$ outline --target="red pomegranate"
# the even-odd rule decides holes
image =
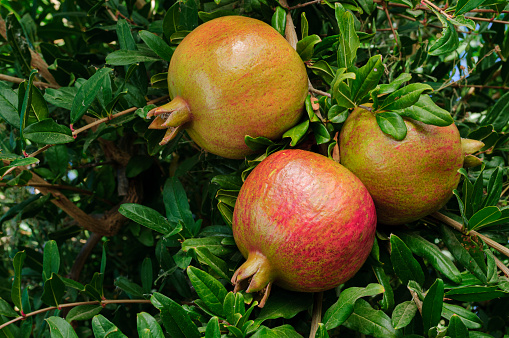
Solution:
[[[253,152],[245,145],[244,139],[246,135],[254,137],[262,136],[271,139],[280,138],[284,132],[294,126],[300,120],[308,90],[308,81],[305,66],[297,53],[285,39],[269,25],[259,20],[240,16],[226,16],[209,21],[201,25],[186,36],[176,49],[169,64],[168,77],[169,93],[173,101],[149,112],[148,117],[157,116],[149,128],[156,129],[169,128],[161,144],[165,144],[175,136],[179,130],[185,129],[191,138],[202,148],[212,153],[228,158],[241,158]]]
[[[460,138],[460,134],[454,123],[445,127],[440,127],[405,118],[407,133],[405,139],[399,141],[382,132],[376,121],[375,113],[357,107],[350,115],[343,126],[340,135],[340,162],[362,181],[372,196],[376,206],[378,221],[383,224],[398,225],[417,220],[442,208],[452,195],[452,191],[457,187],[460,177],[458,170],[463,166],[465,155],[478,150],[483,146],[482,142]]]
[[[290,290],[306,292],[322,291],[336,287],[351,278],[360,268],[368,257],[374,241],[376,222],[375,208],[369,193],[359,179],[343,166],[324,156],[312,152],[294,149],[276,152],[265,159],[252,171],[242,186],[235,206],[233,218],[233,234],[240,251],[247,260],[235,273],[232,280],[236,290],[242,289],[248,281],[247,292],[265,291],[260,307],[264,305],[273,283]]]

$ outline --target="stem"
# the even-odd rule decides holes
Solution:
[[[421,0],[421,2],[432,7],[433,8],[443,15],[448,19],[449,19],[453,18],[442,9],[431,2],[432,1],[426,0]]]
[[[476,236],[480,238],[489,246],[495,249],[509,258],[509,248],[506,247],[479,233],[471,229],[468,234],[471,236]],[[449,217],[438,212],[434,212],[431,216],[462,233],[466,233],[466,231],[462,224],[450,218]]]
[[[418,294],[414,291],[409,288],[409,290],[412,296],[412,299],[416,305],[422,317],[422,302],[419,298]]]
[[[146,304],[152,302],[149,300],[105,300],[101,301],[97,301],[79,302],[72,303],[62,304],[57,307],[49,307],[37,310],[29,313],[22,316],[17,317],[1,325],[0,326],[0,330],[9,325],[16,322],[35,315],[57,309],[59,310],[63,308],[73,307],[81,305],[97,305],[118,304],[129,304],[127,303],[136,304]]]
[[[10,76],[2,74],[0,74],[0,80],[6,81],[8,82],[20,84],[27,80],[24,79]],[[33,84],[34,85],[38,87],[49,88],[57,89],[60,87],[57,85],[38,81],[34,81]]]
[[[309,87],[309,91],[319,95],[325,96],[330,98],[331,96],[332,95],[328,93],[314,88],[313,87]]]
[[[397,34],[394,27],[393,26],[392,20],[389,13],[387,5],[385,1],[382,1],[382,5],[388,20],[392,33],[394,37],[395,42],[398,47],[399,54],[401,55],[401,46],[400,46],[398,41]]]
[[[309,338],[314,338],[318,329],[319,323],[321,323],[322,312],[323,292],[324,291],[320,292],[314,293],[314,300],[312,317],[311,328]]]

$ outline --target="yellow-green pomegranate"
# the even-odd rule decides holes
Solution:
[[[202,24],[185,37],[173,54],[168,71],[168,83],[171,102],[149,112],[148,117],[157,116],[149,128],[160,129],[169,128],[161,144],[165,144],[175,136],[180,129],[185,129],[191,138],[202,148],[212,153],[228,158],[241,158],[253,152],[245,145],[244,139],[246,135],[257,137],[261,136],[271,139],[280,138],[284,132],[294,126],[300,120],[308,90],[308,80],[305,67],[298,54],[284,38],[268,24],[255,19],[239,16],[228,16],[215,19]]]
[[[445,127],[440,127],[405,118],[407,133],[405,139],[399,141],[382,132],[376,121],[375,113],[357,107],[350,115],[340,132],[340,162],[353,172],[364,184],[372,196],[376,206],[378,221],[383,224],[398,225],[417,220],[442,208],[452,195],[460,180],[459,170],[464,164],[465,155],[477,151],[483,146],[482,142],[461,138],[458,130],[454,123]]]

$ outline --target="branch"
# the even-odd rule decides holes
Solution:
[[[384,1],[382,1],[382,3],[383,9],[387,17],[389,25],[390,25],[395,42],[398,47],[398,50],[401,58],[401,47],[399,44],[397,34],[393,25],[392,20],[389,13],[386,2]]]
[[[148,304],[152,302],[149,300],[104,300],[100,301],[77,302],[73,303],[62,304],[57,307],[49,307],[37,310],[24,315],[25,316],[20,316],[0,325],[0,330],[7,326],[16,322],[38,314],[47,312],[53,310],[59,310],[63,308],[67,308],[72,307],[83,305],[99,305],[103,306],[110,304]]]
[[[1,80],[13,83],[19,84],[27,80],[24,79],[10,76],[2,74],[0,74],[0,80]],[[53,84],[44,82],[37,81],[34,81],[33,84],[34,85],[38,87],[46,88],[50,88],[57,89],[61,86]]]
[[[508,248],[481,234],[473,230],[469,231],[469,236],[476,236],[480,238],[489,246],[495,249],[509,258],[509,248]],[[445,215],[438,212],[434,212],[431,216],[460,232],[465,234],[466,232],[462,224],[452,219]]]

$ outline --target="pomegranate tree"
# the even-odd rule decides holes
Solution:
[[[338,286],[352,277],[367,259],[374,241],[376,222],[375,206],[367,190],[358,178],[341,165],[326,157],[315,153],[295,149],[276,152],[265,159],[252,171],[242,186],[235,206],[233,218],[233,233],[237,246],[247,261],[235,272],[232,281],[237,291],[247,286],[247,292],[264,291],[260,306],[264,305],[273,283],[290,290],[306,292],[322,291]]]
[[[404,119],[407,130],[406,136],[401,142],[382,132],[376,121],[375,113],[358,107],[350,115],[343,126],[340,135],[340,162],[358,176],[369,191],[376,205],[378,222],[390,225],[398,225],[417,220],[442,208],[452,195],[460,180],[459,170],[464,164],[465,155],[477,151],[483,146],[482,142],[461,138],[458,130],[454,123],[445,127],[430,125],[410,119]]]
[[[226,16],[209,21],[201,25],[186,36],[176,49],[171,59],[168,72],[169,95],[173,100],[167,104],[152,110],[147,117],[157,116],[149,128],[156,129],[168,129],[161,144],[169,142],[181,129],[185,129],[191,138],[202,148],[212,153],[228,158],[241,158],[252,152],[245,144],[244,139],[246,135],[257,137],[261,136],[271,139],[277,139],[287,130],[294,126],[300,119],[308,89],[308,80],[305,67],[298,54],[284,38],[268,24],[255,19],[239,16]]]

